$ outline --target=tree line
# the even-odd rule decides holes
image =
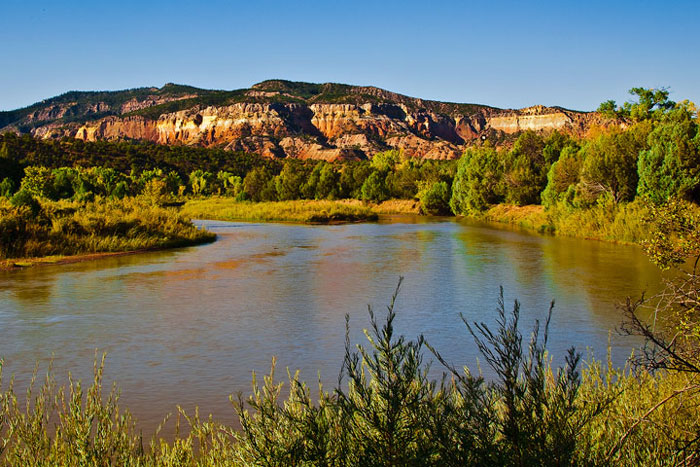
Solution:
[[[511,150],[499,150],[487,144],[467,150],[460,162],[453,187],[450,205],[453,211],[460,214],[482,211],[492,204],[505,203],[518,205],[539,204],[549,207],[557,205],[572,208],[587,208],[602,202],[629,202],[640,196],[657,204],[676,198],[700,202],[700,140],[696,107],[688,101],[677,103],[669,101],[667,91],[636,88],[631,91],[639,100],[619,107],[612,100],[602,104],[599,110],[615,123],[606,128],[595,128],[585,139],[578,139],[556,132],[547,137],[526,131],[517,140]]]

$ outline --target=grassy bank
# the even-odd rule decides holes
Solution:
[[[481,220],[516,225],[522,228],[539,232],[581,238],[627,243],[639,243],[649,238],[653,231],[653,221],[650,217],[651,211],[648,205],[641,201],[627,203],[599,205],[586,209],[575,209],[556,206],[548,209],[539,205],[517,206],[502,204],[496,205],[483,212],[471,217]]]
[[[198,229],[175,209],[156,206],[138,198],[126,198],[122,200],[97,199],[89,202],[63,201],[58,202],[29,200],[26,204],[17,206],[0,198],[0,264],[9,265],[17,263],[24,264],[35,262],[35,258],[56,257],[52,261],[66,261],[63,257],[77,255],[93,255],[97,253],[139,251],[186,246],[211,241],[216,237],[211,233]]]
[[[372,208],[357,200],[328,201],[302,200],[271,202],[237,202],[231,198],[217,197],[189,200],[182,209],[182,214],[188,218],[197,219],[212,219],[230,221],[272,222],[317,223],[336,223],[370,221],[377,220],[378,215]]]
[[[528,230],[544,233],[599,240],[628,243],[638,243],[649,237],[653,225],[649,224],[650,209],[642,200],[629,203],[616,203],[602,204],[586,209],[576,209],[556,206],[547,209],[539,205],[518,206],[503,204],[494,205],[484,212],[467,216],[479,220],[515,225]],[[404,214],[421,215],[420,202],[413,200],[394,199],[378,203],[369,203],[356,200],[301,200],[274,202],[238,202],[227,196],[188,200],[181,211],[184,216],[194,219],[211,219],[232,221],[313,223],[332,223],[374,221],[380,215]]]
[[[415,200],[399,199],[391,199],[380,203],[371,203],[372,210],[378,214],[392,215],[403,214],[417,215],[421,214],[420,202]]]
[[[498,310],[500,319],[497,329],[472,328],[475,344],[466,338],[466,345],[478,345],[497,378],[489,384],[465,370],[457,370],[441,383],[428,380],[423,358],[428,351],[422,339],[409,340],[395,334],[393,304],[383,322],[371,317],[369,342],[357,349],[348,345],[342,372],[346,383],[331,392],[321,391],[318,396],[291,374],[284,391],[272,373],[254,386],[251,397],[232,398],[232,409],[238,414],[240,430],[182,411],[168,423],[178,423],[175,439],[141,438],[134,418],[119,405],[118,392],[103,393],[102,364],[96,364],[94,382],[88,389],[73,381],[67,389],[58,389],[51,377],[21,400],[11,388],[0,386],[0,465],[249,466],[355,466],[359,465],[400,466],[620,465],[696,465],[700,455],[696,440],[700,430],[697,400],[698,376],[690,373],[614,370],[594,361],[580,369],[577,354],[570,353],[562,370],[551,368],[542,335],[532,334],[530,347],[518,327],[519,307],[507,312],[501,300]]]

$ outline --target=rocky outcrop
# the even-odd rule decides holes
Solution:
[[[332,161],[347,160],[358,160],[364,158],[365,154],[362,150],[353,148],[329,148],[306,138],[292,137],[286,137],[280,141],[279,145],[287,156],[295,158]]]
[[[141,117],[108,117],[82,126],[76,130],[75,134],[70,136],[88,141],[95,141],[101,139],[106,139],[110,140],[127,138],[150,141],[157,141],[157,127],[155,122],[149,121]]]
[[[76,103],[66,103],[51,105],[37,109],[37,110],[28,114],[25,119],[26,123],[50,121],[72,117],[87,116],[104,113],[110,110],[110,106],[106,103],[102,102],[99,102],[85,106],[81,106]]]
[[[142,99],[133,98],[127,101],[120,106],[120,113],[124,114],[171,102],[180,100],[196,98],[197,94],[188,94],[182,96],[174,97],[152,96]]]
[[[506,114],[494,116],[488,119],[488,124],[491,128],[511,134],[528,130],[541,131],[539,130],[568,129],[573,129],[576,125],[576,120],[580,118],[580,113],[576,112],[566,111],[562,109],[550,108],[539,106],[528,107],[515,112],[510,112]]]
[[[427,140],[411,134],[399,136],[391,137],[387,139],[387,143],[390,147],[403,150],[405,154],[424,159],[438,159],[442,160],[459,158],[464,151],[464,148],[448,142],[439,140]]]
[[[112,105],[106,102],[35,104],[35,109],[5,128],[17,130],[28,124],[33,135],[44,138],[70,136],[88,141],[129,138],[160,143],[223,147],[227,149],[254,152],[267,157],[291,157],[304,159],[343,160],[371,157],[377,152],[391,148],[400,149],[410,156],[431,159],[453,159],[459,157],[471,142],[495,131],[507,135],[529,130],[581,133],[601,120],[596,114],[539,106],[516,110],[502,110],[484,106],[444,103],[411,98],[377,88],[327,84],[323,85],[276,81],[261,83],[248,90],[234,93],[221,104],[204,106],[198,103],[199,90],[189,88],[177,95],[160,95],[156,88],[146,90],[142,96],[120,101],[111,96]],[[181,110],[171,111],[173,101],[182,101]]]

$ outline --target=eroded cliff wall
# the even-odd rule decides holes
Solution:
[[[131,138],[165,144],[182,144],[250,151],[269,157],[288,157],[331,160],[372,157],[377,152],[391,148],[401,149],[413,157],[435,159],[457,159],[472,141],[493,132],[512,135],[526,130],[545,131],[559,130],[574,133],[582,133],[600,120],[597,114],[538,106],[517,110],[502,110],[484,106],[442,103],[411,98],[372,87],[344,87],[346,102],[323,103],[323,92],[305,100],[295,95],[260,86],[235,97],[244,101],[223,105],[203,105],[197,102],[197,94],[185,94],[176,98],[150,95],[140,99],[134,98],[117,105],[100,102],[80,105],[68,103],[44,106],[25,116],[23,122],[34,136],[45,138],[68,136],[88,140]],[[160,109],[164,103],[180,100],[186,108],[175,111],[152,112],[148,115],[139,115],[141,109]],[[100,118],[100,113],[116,113]]]

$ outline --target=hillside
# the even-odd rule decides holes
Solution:
[[[598,114],[573,111],[557,107],[535,106],[519,110],[494,108],[485,105],[450,103],[413,98],[374,87],[269,80],[254,85],[250,88],[230,91],[200,89],[189,86],[167,84],[161,88],[141,88],[121,91],[69,92],[22,109],[0,113],[0,132],[29,133],[38,138],[58,138],[69,136],[89,141],[123,139],[133,139],[165,144],[181,144],[257,153],[267,157],[291,157],[305,159],[344,160],[370,158],[376,152],[392,148],[402,149],[414,157],[434,159],[453,159],[460,156],[465,146],[478,138],[488,138],[497,144],[524,130],[550,131],[555,129],[579,134],[601,120]]]

